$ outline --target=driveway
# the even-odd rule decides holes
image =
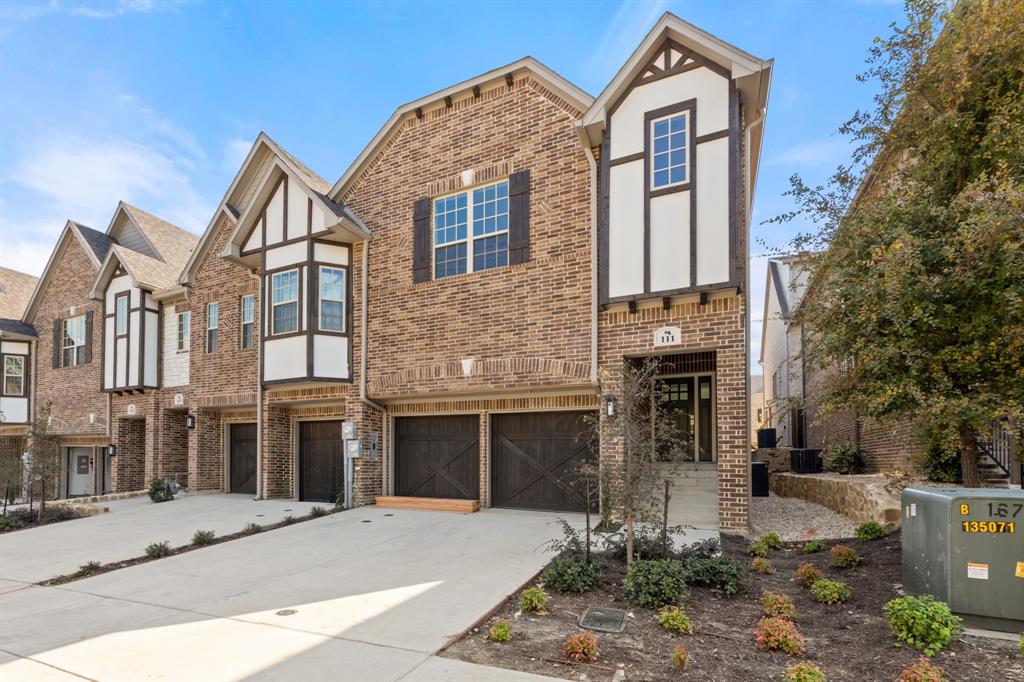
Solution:
[[[450,639],[464,631],[544,566],[546,541],[560,534],[554,514],[498,510],[467,514],[389,510],[365,507],[56,587],[43,587],[0,579],[0,679],[191,680],[537,680],[546,679],[432,656]]]
[[[111,511],[93,516],[0,535],[0,578],[29,582],[36,582],[77,571],[80,566],[90,561],[106,563],[142,556],[150,543],[166,541],[173,547],[189,544],[195,530],[212,530],[219,536],[238,532],[251,522],[266,525],[278,522],[286,515],[305,516],[316,503],[283,500],[255,501],[248,495],[195,495],[181,497],[171,502],[155,504],[146,496],[100,503]]]

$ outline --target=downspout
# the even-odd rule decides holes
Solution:
[[[262,375],[263,329],[266,322],[264,318],[265,307],[261,295],[259,321],[261,326],[260,330],[253,330],[259,333],[259,341],[257,345],[257,367],[256,424],[257,428],[256,449],[256,477],[257,481],[256,492],[254,499],[259,500],[265,499],[264,490],[264,483],[262,475],[262,448],[263,440],[262,421],[263,389],[261,379]],[[257,290],[262,293],[262,280],[263,274],[250,271],[250,277],[256,280]]]
[[[591,224],[590,228],[591,244],[591,318],[590,351],[590,382],[596,389],[598,386],[598,266],[597,209],[598,204],[597,191],[597,163],[590,145],[588,136],[581,122],[576,122],[577,133],[587,161],[590,172],[590,206]]]

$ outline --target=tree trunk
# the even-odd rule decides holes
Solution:
[[[670,496],[670,479],[664,480],[664,501],[661,538],[662,550],[662,558],[669,558],[668,547],[668,511]]]
[[[627,567],[631,565],[633,561],[633,550],[634,530],[632,510],[629,510],[626,515],[626,561]]]
[[[971,426],[966,424],[960,426],[959,433],[961,466],[962,472],[963,486],[970,488],[980,488],[982,484],[977,466],[977,433]]]

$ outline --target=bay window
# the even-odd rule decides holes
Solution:
[[[322,331],[345,332],[345,296],[346,286],[345,277],[346,273],[343,268],[324,266],[319,267],[319,329]]]
[[[299,274],[297,269],[276,273],[271,276],[271,334],[275,335],[294,332],[298,330],[298,308]]]

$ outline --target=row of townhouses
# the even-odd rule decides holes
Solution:
[[[42,404],[51,404],[50,430],[59,435],[63,456],[60,494],[69,496],[142,489],[155,477],[173,478],[189,489],[369,505],[379,494],[477,500],[484,506],[572,511],[586,504],[571,478],[580,461],[597,458],[604,467],[622,461],[623,442],[580,438],[590,421],[616,419],[616,375],[634,358],[660,357],[658,385],[695,441],[694,466],[707,469],[722,529],[745,529],[749,496],[747,275],[748,231],[772,65],[666,13],[596,99],[529,56],[399,107],[336,183],[326,182],[264,133],[258,137],[200,238],[125,202],[117,206],[105,232],[69,220],[20,317],[0,323],[5,374],[0,440],[6,457],[23,451],[29,417]]]

